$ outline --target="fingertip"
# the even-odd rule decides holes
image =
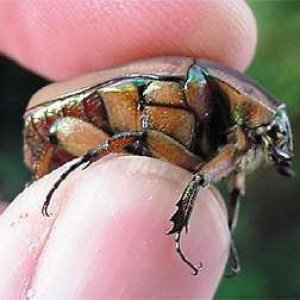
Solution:
[[[205,268],[199,276],[193,277],[188,266],[183,263],[175,251],[173,237],[165,235],[171,224],[168,220],[175,208],[176,201],[189,178],[189,174],[183,170],[160,161],[141,157],[119,157],[101,161],[85,171],[80,171],[73,175],[72,184],[65,183],[60,189],[60,197],[67,198],[61,205],[60,212],[39,262],[31,289],[37,297],[42,299],[45,295],[53,297],[80,297],[84,298],[97,297],[150,297],[154,298],[165,297],[194,297],[211,298],[214,293],[223,272],[228,253],[229,237],[224,207],[215,199],[220,197],[208,190],[204,190],[199,194],[191,220],[188,235],[183,234],[182,243],[189,258],[194,262],[203,261]]]
[[[205,22],[201,28],[205,32],[209,32],[205,37],[207,43],[203,51],[205,57],[216,61],[240,70],[246,69],[250,63],[255,53],[257,38],[257,32],[256,21],[252,11],[246,2],[243,0],[233,1],[221,0],[219,1],[211,1],[211,6],[207,6],[212,10],[206,14],[209,19]]]
[[[154,1],[130,1],[125,4],[117,1],[102,0],[95,2],[64,2],[47,1],[17,2],[9,2],[1,4],[0,17],[0,48],[5,54],[10,56],[29,68],[43,75],[53,79],[65,79],[86,72],[107,68],[140,58],[155,56],[177,55],[211,59],[243,70],[250,62],[255,50],[256,40],[256,25],[252,12],[244,0],[231,1],[219,0]],[[10,30],[5,30],[7,23],[11,26]]]

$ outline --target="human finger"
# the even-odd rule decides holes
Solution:
[[[168,220],[175,208],[176,201],[190,177],[189,173],[173,165],[149,158],[126,156],[101,160],[84,171],[78,170],[58,189],[53,198],[49,210],[52,214],[50,218],[42,217],[41,208],[46,194],[55,180],[67,166],[63,167],[40,180],[25,191],[12,205],[0,219],[0,239],[7,241],[0,244],[0,268],[7,270],[5,278],[0,281],[0,295],[5,298],[20,298],[25,295],[32,296],[36,299],[61,299],[65,297],[75,299],[114,297],[160,298],[165,297],[189,297],[212,298],[223,272],[228,253],[229,236],[224,205],[215,191],[204,189],[199,192],[187,235],[183,235],[182,245],[189,259],[196,263],[202,262],[204,267],[199,276],[192,276],[189,268],[175,252],[173,237],[165,235],[171,224]]]
[[[245,1],[209,0],[140,1],[134,0],[124,2],[120,1],[101,0],[97,1],[58,1],[9,1],[0,3],[0,51],[11,57],[28,68],[51,79],[64,79],[84,72],[102,69],[106,68],[139,58],[153,56],[178,55],[205,58],[211,59],[243,70],[249,63],[254,53],[256,42],[256,27],[254,18],[251,11]],[[11,27],[7,31],[7,23]]]

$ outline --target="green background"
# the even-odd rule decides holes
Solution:
[[[261,169],[248,176],[247,193],[246,198],[241,208],[240,222],[235,234],[243,271],[240,275],[232,279],[224,279],[215,298],[221,299],[228,298],[244,299],[249,298],[296,298],[300,299],[300,182],[299,175],[290,180],[279,176],[272,170]],[[258,29],[258,39],[257,52],[252,65],[247,72],[254,78],[280,98],[287,104],[294,131],[295,151],[295,170],[300,175],[300,162],[299,151],[300,135],[300,5],[300,1],[248,1],[257,19]]]
[[[217,299],[234,298],[238,299],[251,298],[300,298],[300,210],[299,175],[292,179],[282,178],[271,169],[261,169],[248,177],[246,198],[241,208],[240,221],[235,235],[243,269],[240,275],[232,279],[224,279],[216,295]],[[297,157],[300,140],[299,135],[300,129],[300,1],[249,1],[258,22],[258,46],[256,55],[253,63],[247,72],[286,103],[292,120],[296,152],[295,169],[300,175],[300,156]],[[23,164],[21,151],[22,145],[22,115],[27,101],[34,91],[46,84],[46,81],[24,70],[5,58],[0,57],[0,79],[1,85],[0,96],[1,100],[0,121],[1,134],[0,149],[0,200],[9,201],[23,189],[24,184],[29,178],[29,174]]]

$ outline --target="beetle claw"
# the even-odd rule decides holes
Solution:
[[[42,208],[42,215],[45,217],[50,217],[51,214],[49,214],[48,209],[48,204],[45,202]]]
[[[197,276],[199,272],[198,268],[196,267],[192,267],[194,272],[192,274],[193,276]]]
[[[185,255],[182,251],[181,246],[180,240],[181,238],[181,232],[176,232],[175,235],[175,247],[177,252],[183,261],[193,270],[193,274],[194,276],[198,275],[199,271],[203,269],[203,265],[200,261],[200,264],[198,265],[193,264]]]
[[[233,268],[233,266],[230,270],[230,272],[225,274],[224,277],[230,279],[228,278],[232,278],[234,277],[240,272],[240,268],[239,267],[237,268]]]
[[[202,261],[201,261],[197,264],[197,268],[200,270],[204,269],[204,265]]]
[[[235,276],[239,273],[241,269],[240,266],[239,259],[235,245],[233,240],[231,240],[230,251],[229,260],[228,264],[230,269],[229,273],[225,274],[224,277],[229,278],[231,278]]]

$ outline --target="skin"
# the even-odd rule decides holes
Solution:
[[[174,210],[176,201],[190,177],[189,173],[175,166],[145,157],[111,156],[97,162],[88,169],[76,171],[58,190],[50,208],[51,218],[42,217],[41,208],[46,195],[55,179],[66,169],[66,165],[46,176],[26,189],[5,211],[0,218],[0,239],[6,243],[0,243],[0,269],[6,271],[0,282],[0,299],[20,299],[25,295],[40,299],[68,298],[79,299],[95,297],[154,298],[212,298],[223,272],[228,252],[229,238],[224,203],[215,189],[200,190],[190,225],[188,236],[183,235],[184,249],[193,261],[202,261],[206,269],[197,277],[190,276],[190,271],[175,253],[173,239],[165,234],[171,225],[168,219]],[[141,57],[159,55],[186,55],[209,58],[242,70],[248,65],[254,52],[256,37],[255,20],[244,1],[183,1],[155,1],[131,1],[125,4],[120,1],[98,1],[87,4],[70,2],[62,4],[52,1],[13,1],[0,4],[0,51],[30,69],[51,79],[64,79],[88,71],[98,70]],[[10,31],[4,30],[8,20],[11,27]]]

